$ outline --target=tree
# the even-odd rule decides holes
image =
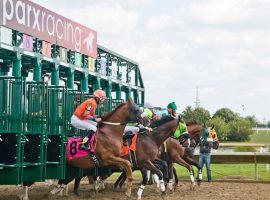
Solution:
[[[201,107],[197,108],[195,108],[194,111],[194,119],[199,123],[206,123],[206,121],[207,121],[212,118],[211,117],[211,116],[209,111]]]
[[[194,120],[195,120],[199,123],[203,123],[210,119],[211,119],[211,115],[210,115],[209,111],[201,107],[193,109],[191,108],[193,107],[189,106],[182,112],[181,116],[182,114],[183,119],[187,122]]]
[[[214,113],[213,118],[219,117],[225,121],[227,123],[231,121],[232,121],[236,120],[240,118],[239,114],[238,114],[234,112],[228,108],[222,108],[218,110]]]
[[[251,123],[252,127],[255,127],[258,122],[258,121],[254,115],[250,116],[246,116],[245,119],[249,121]]]
[[[182,115],[183,119],[187,122],[188,122],[194,119],[193,116],[193,110],[191,106],[187,106],[184,111],[183,111],[181,115]]]
[[[229,131],[227,137],[228,140],[231,141],[237,141],[242,142],[251,140],[250,139],[249,135],[253,134],[252,126],[250,121],[243,119],[237,119],[239,120],[230,121],[228,125],[229,127]]]

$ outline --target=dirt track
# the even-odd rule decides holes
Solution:
[[[189,182],[185,182],[180,184],[179,188],[172,194],[168,194],[168,200],[176,200],[180,199],[197,200],[201,199],[206,200],[221,200],[225,199],[232,200],[249,199],[256,200],[263,200],[270,199],[270,184],[264,183],[243,183],[221,182],[203,183],[201,187],[197,186],[194,191],[189,191]],[[114,191],[112,188],[112,183],[107,183],[105,191],[96,194],[86,182],[82,183],[80,191],[81,197],[76,197],[70,192],[68,197],[61,198],[63,199],[72,200],[79,199],[94,199],[103,200],[116,199],[114,200],[123,199],[136,199],[136,193],[139,185],[139,181],[135,181],[132,193],[132,198],[126,198],[123,191]],[[29,194],[30,200],[41,200],[48,199],[47,193],[49,192],[49,188],[42,183],[38,183],[31,187]],[[14,186],[0,186],[0,200],[13,200],[17,199],[16,195],[19,190]],[[150,200],[156,200],[161,199],[159,194],[153,185],[151,186],[147,186],[143,195],[143,199]],[[55,197],[51,199],[62,199],[59,197]],[[70,190],[71,192],[73,185],[71,185]]]

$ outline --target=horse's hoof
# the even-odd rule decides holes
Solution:
[[[200,181],[197,182],[198,186],[201,186],[202,182],[203,181],[198,180]]]
[[[76,195],[75,196],[79,197],[80,195],[78,191],[76,190],[72,192]]]
[[[125,194],[127,197],[131,197],[131,189],[128,189],[125,193]]]
[[[19,195],[17,197],[18,200],[29,200],[29,198],[27,196]]]
[[[161,196],[162,198],[162,200],[167,200],[167,196],[166,192],[162,192]]]
[[[195,183],[191,183],[190,188],[190,190],[194,190],[196,185]]]

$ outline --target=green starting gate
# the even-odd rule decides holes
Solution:
[[[17,184],[21,182],[22,178],[22,172],[21,174],[23,154],[22,149],[25,142],[25,138],[23,134],[23,120],[24,105],[23,97],[25,87],[24,86],[25,81],[21,78],[0,77],[0,180],[1,184]]]
[[[62,86],[48,86],[45,94],[46,104],[46,119],[45,154],[45,179],[61,179],[65,177],[65,155],[66,133],[66,129],[65,125],[66,117],[66,100],[65,102],[66,94],[66,88]]]

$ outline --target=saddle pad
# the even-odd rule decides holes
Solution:
[[[132,151],[136,152],[136,143],[138,134],[136,133],[132,139],[132,142],[130,146],[128,144],[124,145],[123,146],[122,153],[120,155],[121,157],[129,154],[130,151]]]
[[[83,150],[79,148],[80,142],[81,144],[82,138],[80,137],[70,137],[66,149],[66,155],[68,159],[69,160],[70,160],[81,157],[88,156],[89,154],[87,150]],[[90,141],[90,151],[93,152],[94,152],[94,143],[95,139],[94,134]]]

